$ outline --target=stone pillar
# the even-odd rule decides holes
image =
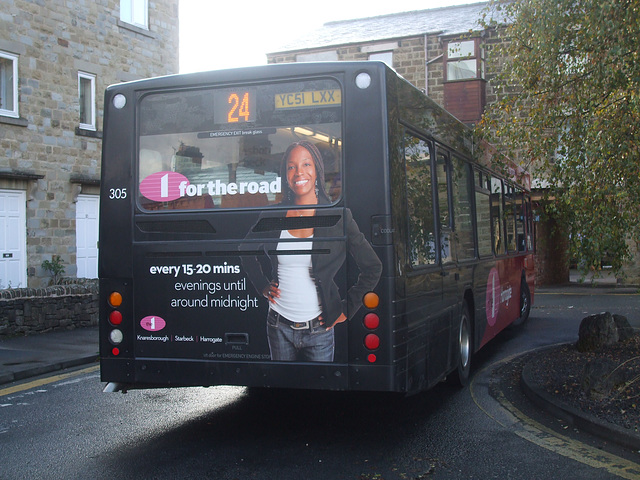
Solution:
[[[640,286],[640,244],[628,237],[627,242],[632,257],[629,261],[624,263],[622,268],[625,278],[621,280],[624,284]]]
[[[556,219],[545,215],[540,215],[540,221],[536,222],[536,228],[535,232],[536,242],[536,254],[535,258],[536,272],[536,285],[555,285],[568,283],[570,278],[569,263],[569,240],[566,231]]]

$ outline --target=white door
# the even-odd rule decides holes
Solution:
[[[12,190],[0,190],[0,288],[15,288],[27,286],[26,263],[26,195],[24,191]]]
[[[98,242],[99,195],[79,195],[76,205],[76,248],[77,278],[97,278]]]

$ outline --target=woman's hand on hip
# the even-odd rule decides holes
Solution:
[[[333,324],[326,328],[329,330],[335,327],[337,324],[345,322],[347,319],[347,317],[343,312],[336,320]]]
[[[268,299],[271,303],[275,303],[276,301],[275,299],[280,297],[280,291],[278,287],[278,282],[272,281],[268,286],[264,288],[262,293],[264,297]]]

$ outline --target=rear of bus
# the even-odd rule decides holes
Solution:
[[[176,386],[239,385],[269,387],[388,391],[398,389],[392,363],[391,240],[386,133],[385,67],[377,62],[279,65],[165,77],[111,86],[106,92],[101,191],[99,276],[101,300],[100,323],[101,376],[111,390]],[[292,197],[284,154],[294,144],[319,152],[317,205],[296,206]],[[267,285],[282,286],[291,304],[318,310],[307,323],[275,309],[272,299],[265,295]],[[279,328],[298,350],[285,358],[275,352],[270,328]],[[313,342],[310,330],[323,334],[325,348],[331,348],[330,356],[315,357],[303,343]],[[297,273],[306,270],[297,293]]]

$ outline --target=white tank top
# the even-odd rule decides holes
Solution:
[[[321,315],[321,309],[316,286],[311,276],[312,261],[311,254],[298,254],[296,255],[278,255],[278,274],[280,297],[275,299],[276,303],[270,305],[277,313],[294,322],[307,322]],[[312,250],[312,235],[307,242],[278,242],[277,251],[306,250]],[[292,239],[296,238],[286,230],[282,230],[280,239]]]

